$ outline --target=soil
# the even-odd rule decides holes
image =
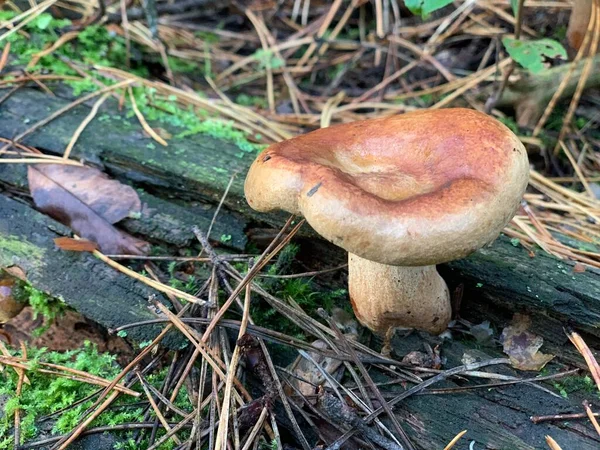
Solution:
[[[30,307],[26,307],[20,314],[5,324],[3,329],[9,336],[13,346],[18,347],[22,341],[33,347],[39,348],[44,347],[51,351],[66,351],[78,348],[87,340],[98,346],[99,352],[108,352],[117,356],[117,360],[120,365],[125,365],[135,356],[135,352],[125,340],[115,335],[110,335],[105,328],[75,312],[70,310],[54,320],[45,331],[38,335],[35,331],[45,326],[43,317],[34,318],[34,313]]]

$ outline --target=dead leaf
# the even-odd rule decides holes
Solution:
[[[86,239],[76,239],[68,237],[62,237],[54,239],[54,242],[60,249],[68,251],[91,252],[98,249],[98,244],[94,242],[90,241]]]
[[[586,271],[586,266],[580,263],[576,263],[573,268],[572,271],[574,273],[582,273]]]
[[[57,164],[42,164],[32,168],[41,173],[84,203],[110,223],[114,224],[132,215],[141,213],[142,206],[138,195],[132,187],[123,184],[116,180],[110,178],[102,172],[94,168]],[[30,187],[32,194],[34,189]]]
[[[20,288],[20,280],[6,271],[0,271],[0,324],[4,324],[14,317],[17,316],[26,305],[22,295],[18,293],[23,291]]]
[[[432,368],[439,369],[440,365],[438,360],[432,359],[431,355],[418,351],[411,351],[402,358],[403,363],[419,367]]]
[[[543,338],[528,331],[531,321],[528,316],[520,314],[515,314],[510,325],[503,330],[501,337],[504,352],[509,356],[512,366],[517,369],[521,370],[540,371],[555,355],[544,354],[538,351],[543,344]]]
[[[489,343],[492,338],[494,333],[489,321],[485,321],[480,324],[475,325],[471,326],[470,331],[473,336],[477,341],[479,343]]]
[[[300,356],[290,365],[289,370],[298,378],[290,378],[290,384],[294,385],[302,395],[307,396],[315,395],[318,387],[325,382],[325,377],[312,362]],[[315,352],[310,352],[311,357],[319,364],[324,371],[336,378],[335,373],[342,365],[342,361],[323,356]],[[321,340],[317,340],[311,344],[314,348],[324,350],[330,349],[328,344]],[[289,394],[295,393],[290,390]]]
[[[13,265],[15,266],[11,266],[4,269],[3,270],[12,276],[17,278],[21,280],[22,281],[27,281],[26,274],[19,266]]]
[[[148,244],[116,229],[113,224],[134,213],[140,213],[141,203],[137,194],[132,188],[110,179],[103,173],[93,168],[51,164],[28,166],[28,178],[30,190],[37,208],[72,229],[80,236],[91,241],[98,243],[100,249],[105,253],[143,254]]]

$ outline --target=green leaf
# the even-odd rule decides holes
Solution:
[[[35,26],[41,30],[45,30],[50,24],[51,23],[53,18],[50,14],[46,13],[44,13],[39,15],[35,21]]]
[[[567,59],[567,55],[566,51],[560,43],[551,39],[543,39],[532,41],[522,41],[506,37],[501,40],[511,58],[532,73],[539,73],[545,69],[544,62],[545,58],[555,58],[559,57]]]
[[[417,15],[421,15],[423,19],[427,18],[431,13],[444,7],[453,2],[453,0],[405,0],[405,5],[413,14]]]
[[[516,18],[518,9],[519,1],[520,0],[510,0],[511,7],[514,15]]]

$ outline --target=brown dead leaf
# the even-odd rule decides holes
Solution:
[[[2,270],[0,273],[0,324],[3,324],[19,314],[26,304],[22,294],[21,284],[18,278],[6,271]]]
[[[543,338],[528,331],[531,321],[528,316],[520,314],[515,314],[510,325],[503,330],[501,337],[504,352],[509,356],[512,366],[517,369],[521,370],[540,371],[555,355],[544,354],[538,351],[543,344]]]
[[[440,369],[442,365],[442,359],[440,354],[440,350],[439,345],[432,349],[428,344],[425,344],[427,352],[412,351],[405,355],[402,360],[403,363],[408,364],[419,367],[423,367],[436,369]]]
[[[303,396],[311,396],[316,394],[317,388],[325,382],[325,377],[317,367],[310,361],[300,356],[288,368],[295,376],[295,378],[290,378],[290,384],[294,385]],[[324,371],[336,378],[335,374],[342,365],[342,361],[323,356],[315,352],[310,352],[311,357],[319,364]],[[316,340],[311,345],[317,349],[325,350],[329,349],[328,344],[320,340]],[[290,390],[288,393],[293,394],[294,392]]]
[[[104,173],[92,168],[53,164],[28,166],[28,177],[30,190],[37,208],[72,229],[80,236],[98,244],[102,252],[111,253],[143,254],[148,244],[116,229],[113,224],[134,213],[141,211],[141,203],[137,194],[132,188],[110,179]]]
[[[98,244],[94,242],[90,241],[86,239],[76,239],[68,237],[61,237],[54,239],[54,241],[58,248],[68,251],[88,252],[92,252],[98,249]]]
[[[21,280],[22,281],[27,281],[26,274],[19,266],[14,265],[6,268],[3,270],[6,272],[10,275]]]

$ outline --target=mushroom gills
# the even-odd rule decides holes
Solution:
[[[348,278],[349,294],[356,317],[365,326],[377,333],[387,335],[395,328],[412,328],[438,334],[445,330],[451,318],[451,305],[448,287],[437,271],[435,265],[414,267],[385,265],[362,258],[349,252],[349,273]]]

